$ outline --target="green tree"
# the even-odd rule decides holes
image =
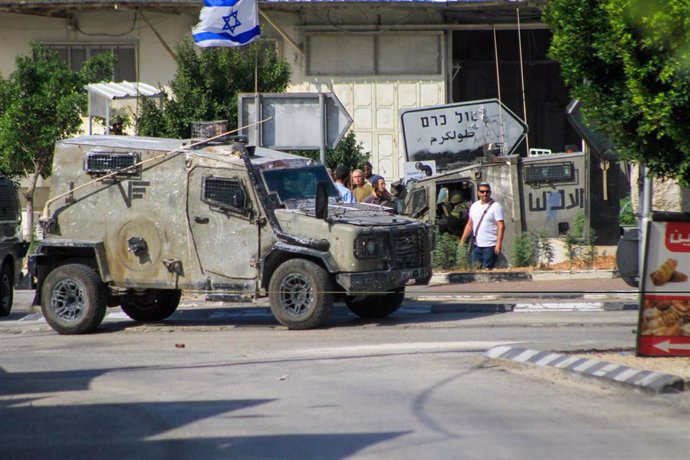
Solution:
[[[342,165],[348,166],[351,170],[361,168],[365,162],[369,160],[370,156],[370,152],[365,152],[362,144],[357,142],[355,132],[349,131],[340,141],[335,149],[326,153],[326,167],[330,168],[334,170],[337,166]],[[292,153],[310,158],[320,161],[320,151],[296,151]]]
[[[613,143],[622,158],[639,162],[649,168],[652,173],[660,177],[678,179],[683,185],[690,185],[690,108],[690,86],[687,81],[690,71],[690,23],[687,19],[690,8],[690,0],[550,0],[545,8],[544,20],[550,25],[553,35],[549,55],[561,64],[563,80],[571,89],[571,94],[583,102],[582,115]]]
[[[0,78],[0,172],[14,178],[25,175],[29,180],[27,190],[23,193],[27,203],[28,228],[33,228],[33,206],[36,183],[39,176],[48,177],[51,172],[54,145],[58,141],[78,133],[82,122],[80,114],[86,110],[87,100],[85,84],[108,78],[112,73],[115,60],[111,53],[105,53],[88,60],[80,72],[75,72],[54,52],[38,44],[32,44],[30,55],[16,58],[16,70],[6,79]]]
[[[191,138],[191,123],[199,121],[228,120],[228,128],[237,128],[237,99],[239,93],[255,91],[255,73],[257,78],[257,92],[284,92],[290,83],[291,69],[287,61],[279,57],[273,47],[259,41],[243,47],[235,48],[205,48],[200,50],[189,38],[177,45],[175,58],[177,65],[177,72],[170,84],[171,94],[164,94],[160,105],[150,100],[143,103],[137,118],[137,132],[141,135],[182,138]]]

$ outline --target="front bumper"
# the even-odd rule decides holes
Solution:
[[[432,271],[430,267],[422,267],[420,268],[401,269],[382,271],[352,273],[340,273],[336,275],[336,281],[346,292],[349,295],[360,293],[382,293],[404,287],[408,281],[413,280],[419,285],[427,285],[432,275]]]

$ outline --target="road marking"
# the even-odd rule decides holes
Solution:
[[[636,369],[632,368],[628,368],[616,376],[615,375],[614,380],[619,381],[624,381],[643,371]]]
[[[406,343],[369,344],[349,346],[336,346],[325,348],[312,348],[300,350],[292,350],[298,353],[313,353],[321,356],[325,355],[350,354],[395,353],[426,352],[441,351],[463,351],[488,350],[492,348],[509,344],[515,344],[516,342],[473,341],[454,341],[452,342],[428,342]]]
[[[514,361],[521,362],[525,362],[530,359],[537,354],[541,352],[537,350],[525,350],[517,356],[513,358]]]
[[[554,311],[558,312],[577,311],[604,311],[603,304],[602,302],[576,302],[572,303],[531,303],[515,304],[513,311],[516,312],[539,312]]]
[[[552,362],[561,357],[562,357],[562,355],[557,353],[551,353],[546,356],[538,360],[535,364],[541,366],[546,366],[550,364]]]

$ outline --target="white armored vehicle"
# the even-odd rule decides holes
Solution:
[[[426,284],[431,277],[430,256],[432,241],[429,227],[417,221],[392,214],[378,206],[343,203],[324,166],[306,158],[244,144],[240,139],[196,142],[169,139],[116,136],[90,136],[64,140],[55,147],[51,193],[41,220],[45,233],[32,264],[37,278],[37,299],[50,326],[61,334],[88,333],[99,326],[108,307],[118,306],[135,321],[161,321],[176,311],[182,290],[255,297],[268,296],[274,317],[292,330],[321,326],[327,320],[334,299],[343,299],[353,312],[363,317],[383,317],[397,310],[403,299],[406,284]]]

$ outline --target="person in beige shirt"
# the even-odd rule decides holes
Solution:
[[[352,190],[354,195],[357,202],[361,202],[368,196],[372,194],[372,186],[368,183],[365,180],[363,171],[359,169],[355,169],[351,174],[352,184]]]

